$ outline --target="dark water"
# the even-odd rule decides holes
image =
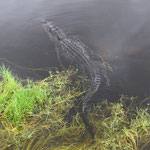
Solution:
[[[1,0],[0,3],[0,57],[5,58],[17,65],[24,67],[38,68],[45,67],[57,67],[59,63],[57,59],[54,44],[48,38],[41,25],[41,20],[44,18],[50,19],[69,34],[77,36],[81,41],[98,54],[101,55],[112,65],[114,72],[112,77],[116,84],[110,93],[112,95],[124,93],[129,95],[144,96],[150,95],[150,17],[150,0],[76,0],[74,1],[68,0],[7,0],[3,1]],[[12,71],[22,78],[35,78],[38,74],[40,78],[44,77],[47,74],[41,73],[34,73],[28,70],[22,70],[12,65],[10,65]],[[4,63],[8,65],[10,64]]]

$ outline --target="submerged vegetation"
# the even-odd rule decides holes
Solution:
[[[13,76],[12,73],[3,66],[1,69],[0,78],[0,150],[111,150],[148,150],[150,146],[150,112],[149,107],[143,107],[142,102],[137,105],[136,104],[139,98],[129,97],[122,95],[119,101],[115,103],[111,103],[106,100],[101,100],[101,102],[95,106],[94,106],[88,116],[89,121],[93,128],[95,135],[95,140],[93,144],[90,138],[78,111],[76,111],[80,105],[75,105],[78,99],[78,103],[82,102],[81,98],[86,91],[88,82],[85,76],[78,75],[78,71],[73,69],[69,70],[49,72],[49,77],[39,81],[35,81],[27,80],[23,81],[17,77]],[[150,99],[146,98],[145,101]]]

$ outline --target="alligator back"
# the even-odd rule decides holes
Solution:
[[[83,66],[85,69],[89,77],[90,82],[90,86],[88,91],[83,100],[83,107],[82,111],[85,112],[85,109],[88,108],[88,102],[91,101],[93,96],[98,89],[101,83],[102,74],[101,71],[101,66],[98,66],[92,58],[89,53],[89,50],[87,51],[88,48],[82,43],[79,41],[69,37],[65,34],[63,30],[56,26],[51,22],[44,21],[42,23],[45,30],[48,34],[50,38],[54,38],[57,43],[58,43],[60,47],[58,50],[59,51],[58,53],[63,53],[66,57],[66,58],[71,60],[69,61],[75,61],[78,65],[78,67]],[[61,54],[57,54],[59,55]]]

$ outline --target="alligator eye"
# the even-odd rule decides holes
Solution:
[[[59,30],[56,28],[53,30],[56,32]]]

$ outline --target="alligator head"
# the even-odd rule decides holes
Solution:
[[[53,22],[46,20],[42,20],[42,24],[44,29],[48,34],[49,38],[52,39],[53,38],[54,39],[55,38],[57,40],[61,40],[65,38],[66,38],[66,36],[63,31],[63,30],[53,24]]]

